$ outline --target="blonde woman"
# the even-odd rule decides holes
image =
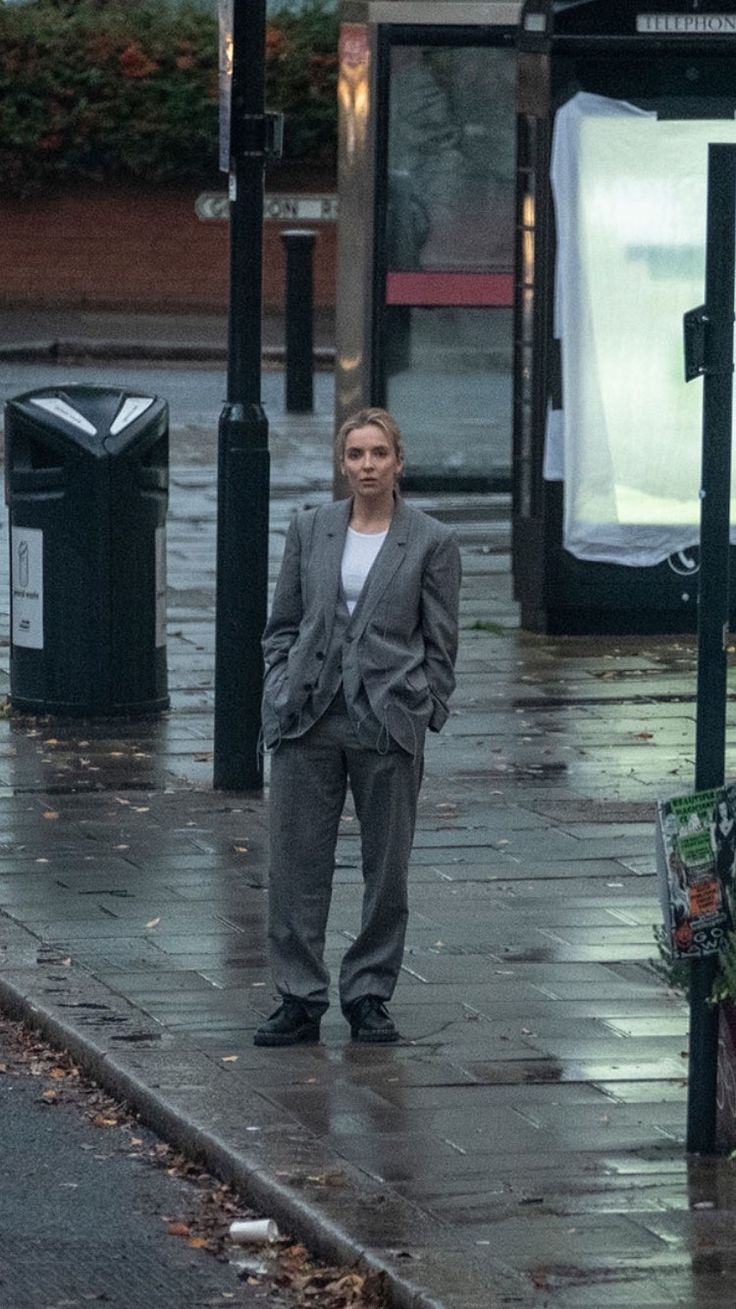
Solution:
[[[391,414],[377,408],[360,411],[343,425],[337,437],[338,459],[350,491],[349,499],[299,513],[291,524],[263,646],[266,666],[263,703],[264,743],[271,750],[269,946],[274,983],[281,999],[278,1010],[256,1031],[255,1044],[271,1046],[317,1041],[328,998],[329,975],[323,957],[339,823],[349,783],[360,827],[363,880],[362,914],[356,937],[343,958],[339,978],[340,1003],[355,1042],[386,1043],[400,1038],[386,1005],[394,991],[402,959],[407,918],[407,882],[427,728],[439,732],[447,718],[457,649],[460,557],[454,534],[444,525],[406,504],[396,490],[405,459],[399,429]]]

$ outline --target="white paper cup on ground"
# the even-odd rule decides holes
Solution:
[[[236,1221],[231,1224],[229,1230],[229,1237],[234,1243],[244,1245],[270,1243],[279,1239],[279,1233],[276,1223],[270,1219],[262,1219],[260,1220],[246,1220]]]

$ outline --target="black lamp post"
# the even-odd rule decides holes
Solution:
[[[709,144],[709,158],[706,249],[705,304],[685,317],[689,336],[685,375],[688,381],[701,374],[704,378],[700,557],[695,792],[716,788],[724,783],[726,734],[727,654],[729,619],[729,553],[734,353],[734,301],[736,202],[736,145]],[[715,954],[691,962],[687,1148],[689,1153],[710,1154],[715,1151],[718,1041],[718,1007],[709,1002],[719,962]]]
[[[219,422],[217,568],[215,662],[214,784],[219,789],[256,789],[262,787],[263,773],[259,749],[262,660],[260,641],[267,613],[269,484],[268,423],[261,404],[262,233],[265,160],[272,151],[273,119],[264,112],[266,0],[222,0],[221,20],[232,20],[226,35],[230,100],[229,126],[230,272],[227,397]]]

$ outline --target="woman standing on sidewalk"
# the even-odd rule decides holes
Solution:
[[[457,650],[460,558],[454,535],[446,526],[405,504],[395,489],[404,464],[400,432],[391,414],[376,408],[361,411],[344,423],[336,439],[339,463],[350,490],[350,498],[298,514],[291,523],[264,643],[263,729],[265,746],[272,751],[270,797],[271,844],[269,937],[272,972],[282,1004],[254,1035],[256,1045],[285,1045],[318,1040],[321,1016],[327,1010],[329,977],[323,957],[339,823],[349,781],[360,826],[364,889],[360,931],[342,960],[339,982],[340,1003],[356,1042],[391,1042],[399,1036],[385,1005],[394,991],[403,955],[407,915],[408,862],[413,838],[426,728],[439,732],[447,718]]]

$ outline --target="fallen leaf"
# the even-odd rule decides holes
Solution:
[[[49,1075],[53,1080],[61,1080],[67,1078],[67,1071],[59,1066],[56,1066],[51,1068]]]
[[[99,1114],[94,1117],[93,1122],[94,1125],[100,1127],[114,1127],[118,1126],[118,1119],[106,1116],[102,1114]]]
[[[159,924],[161,920],[160,916],[151,920],[146,923],[146,928],[155,928]]]
[[[222,1062],[236,1062],[240,1056],[235,1055],[226,1056],[222,1057]]]
[[[51,1088],[43,1092],[40,1097],[42,1101],[50,1104],[58,1102],[58,1093],[55,1089]]]
[[[191,1235],[189,1226],[182,1222],[169,1222],[167,1229],[167,1234],[179,1237],[188,1237]]]
[[[54,811],[48,810],[43,813],[43,818],[47,820],[58,820],[60,815],[58,811]]]
[[[204,1249],[208,1248],[209,1244],[208,1240],[206,1238],[198,1237],[193,1237],[188,1242],[189,1246],[196,1249]]]

